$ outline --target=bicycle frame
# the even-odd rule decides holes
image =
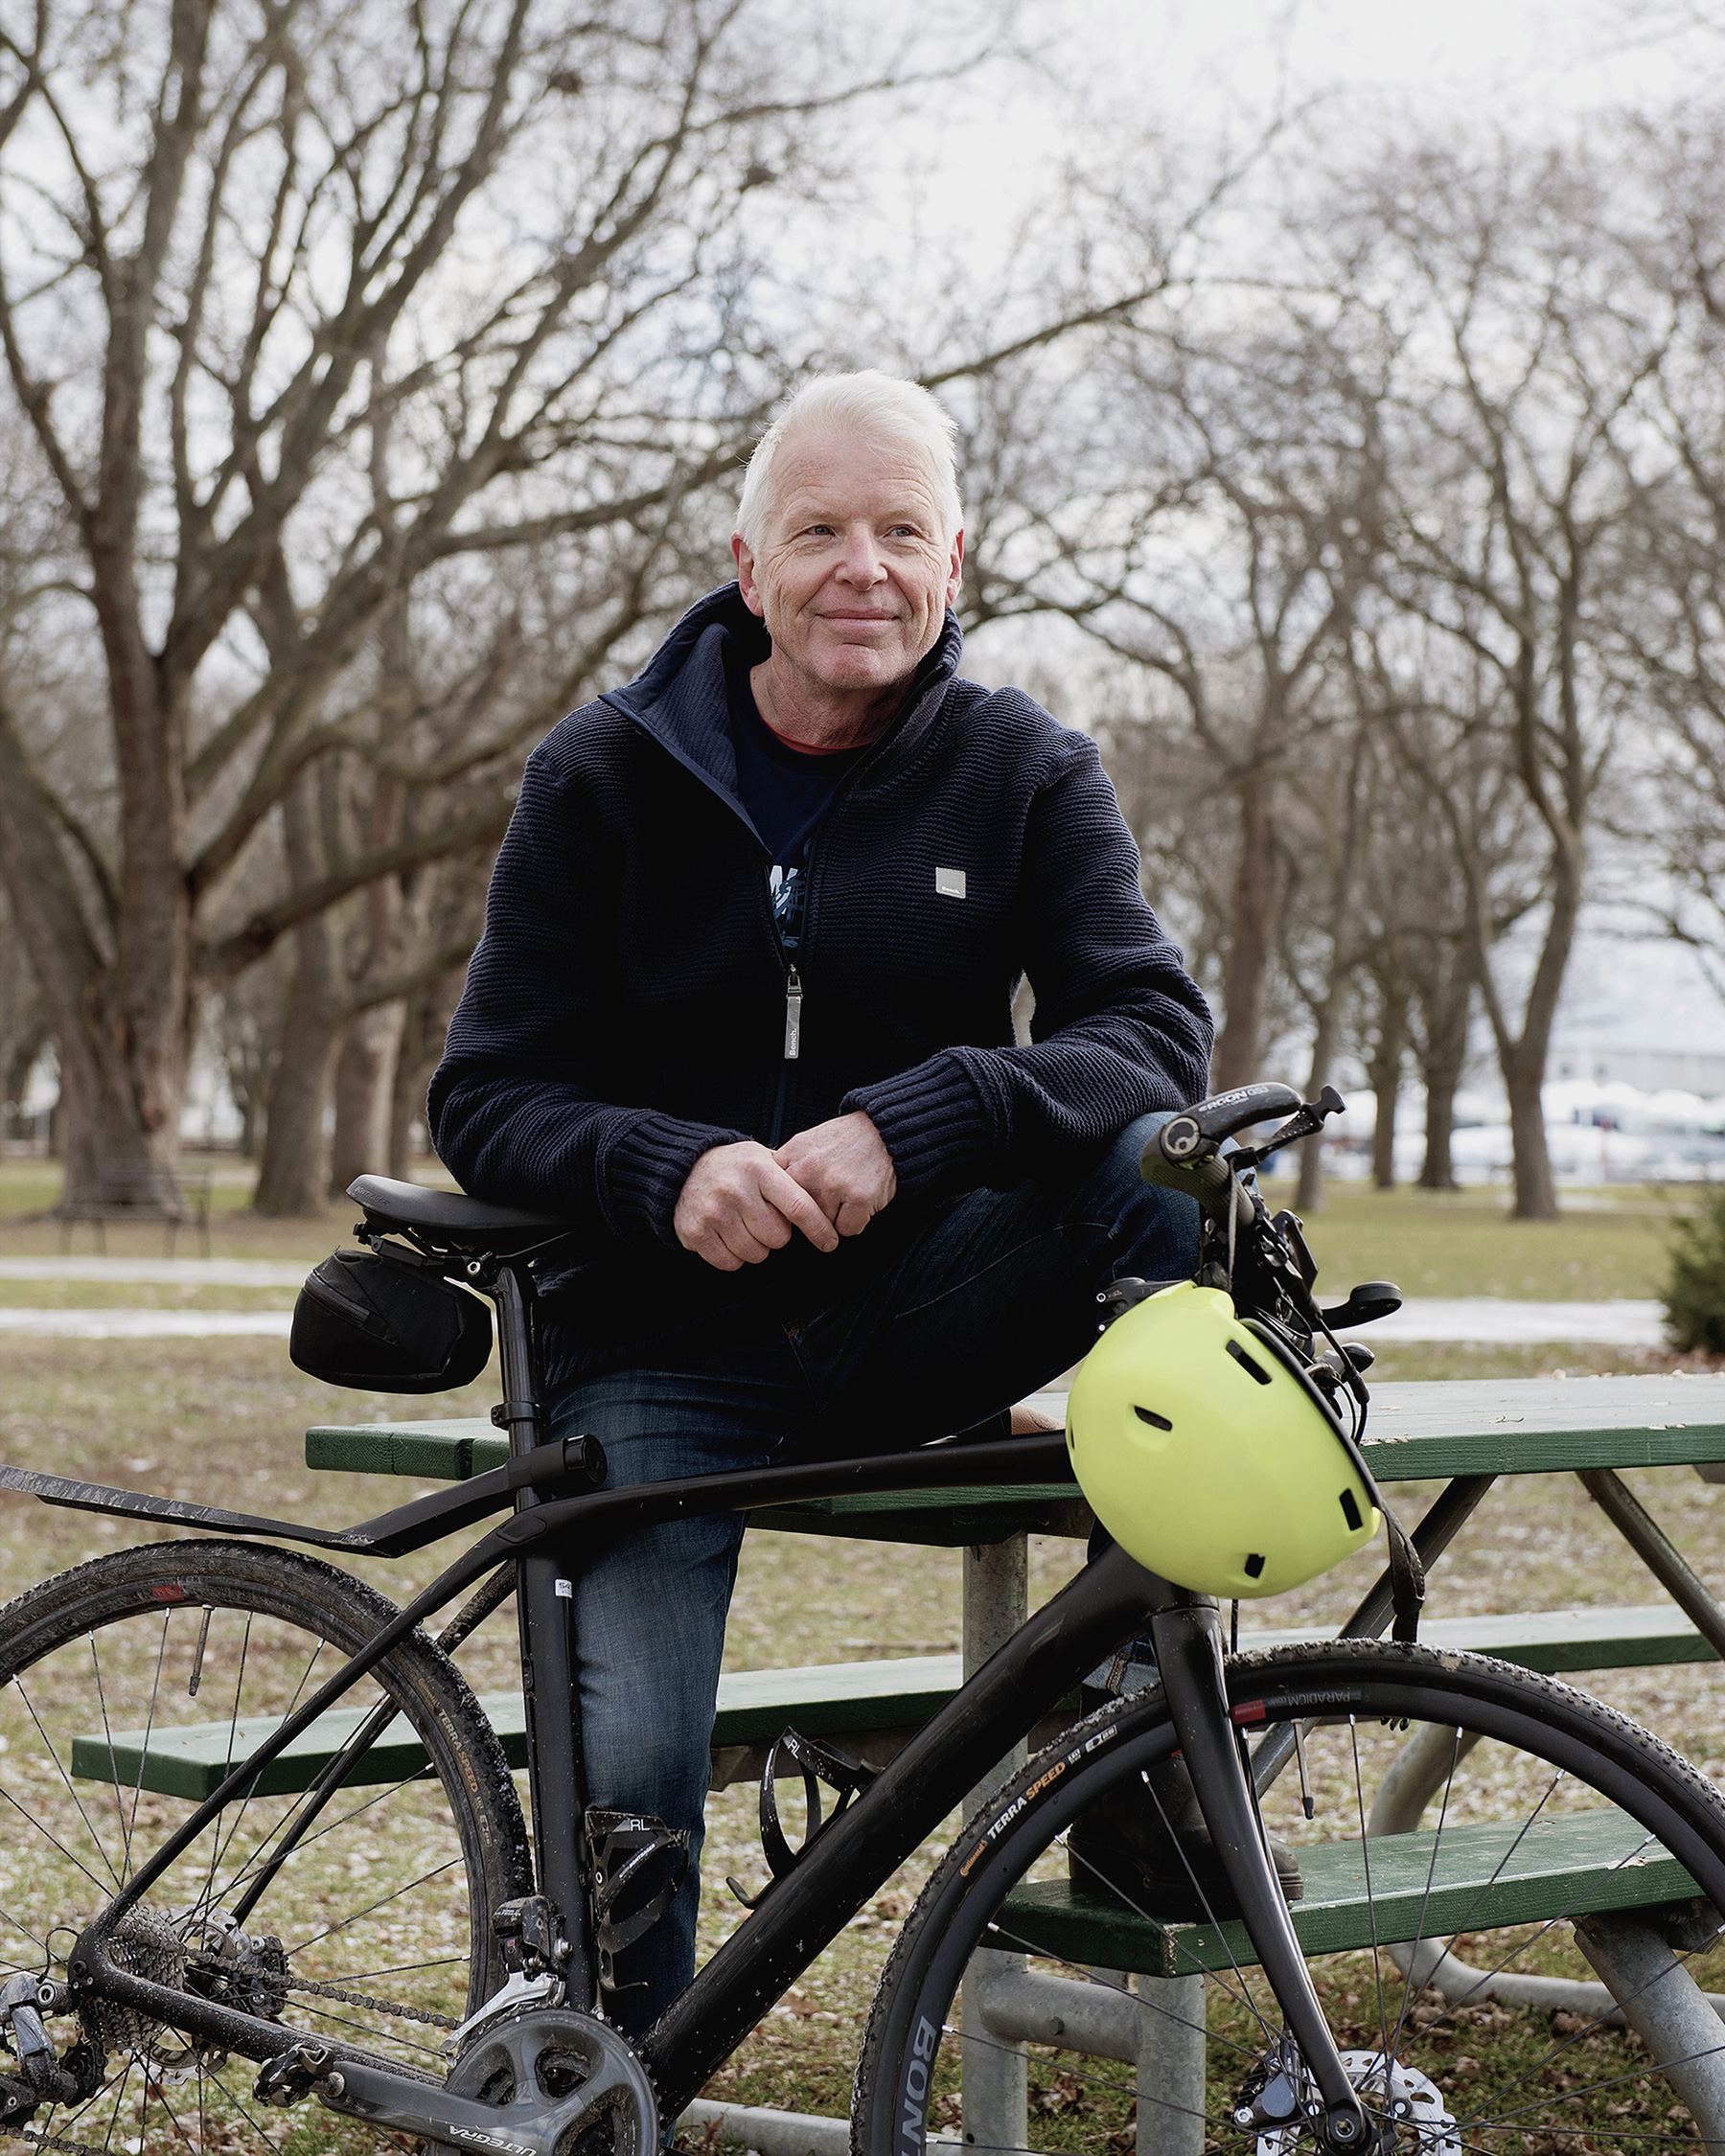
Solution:
[[[852,1802],[830,1819],[640,2044],[673,2117],[858,1909],[935,1829],[983,1773],[1124,1640],[1149,1624],[1182,1750],[1250,1938],[1327,2107],[1322,2130],[1337,2151],[1363,2147],[1367,2123],[1321,2011],[1262,1839],[1239,1734],[1230,1723],[1222,1678],[1222,1636],[1215,1603],[1156,1577],[1112,1544],[1021,1628]],[[555,1905],[569,1950],[562,1973],[565,2003],[590,2010],[595,2001],[569,1574],[584,1535],[846,1491],[887,1490],[1065,1473],[1065,1441],[1058,1434],[710,1476],[558,1499],[520,1468],[540,1443],[531,1279],[522,1259],[488,1262],[487,1290],[496,1301],[512,1469],[490,1479],[492,1509],[514,1500],[516,1511],[440,1575],[226,1778],[80,1935],[70,1961],[76,1981],[214,2046],[263,2062],[284,2052],[283,2026],[149,1981],[118,1966],[105,1948],[114,1928],[230,1800],[423,1621],[505,1560],[516,1561],[538,1887]],[[365,2082],[434,2119],[437,2084],[349,2047],[334,2047]],[[410,1506],[417,1540],[475,1516],[472,1488]],[[197,1526],[293,1535],[292,1525],[185,1507]],[[76,1483],[48,1501],[120,1511],[126,1494]]]

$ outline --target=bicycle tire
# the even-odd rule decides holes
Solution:
[[[115,1958],[163,1981],[200,1985],[282,2022],[284,2050],[298,2036],[337,2036],[442,2077],[444,2030],[489,1997],[504,1977],[489,1918],[498,1902],[531,1890],[526,1830],[499,1742],[464,1679],[423,1632],[404,1640],[341,1706],[353,1727],[386,1703],[394,1716],[371,1760],[308,1818],[307,1772],[290,1766],[230,1801],[115,1935]],[[74,1935],[257,1740],[246,1728],[288,1712],[397,1614],[372,1587],[306,1553],[227,1540],[159,1544],[104,1555],[31,1589],[0,1613],[0,1968],[60,1972]],[[88,2002],[47,2025],[63,2056],[76,2043],[105,2055],[105,2085],[84,2103],[38,2109],[29,2133],[73,2145],[213,2150],[272,2147],[251,2096],[254,2063],[207,2054],[167,2028]],[[297,1820],[303,1837],[271,1871]]]
[[[1370,1945],[1306,1946],[1308,1966],[1370,2116],[1388,2093],[1414,2108],[1395,2143],[1432,2156],[1443,2151],[1697,2145],[1674,2088],[1632,2035],[1598,2021],[1605,1993],[1555,1912],[1487,1926],[1507,1905],[1506,1881],[1535,1851],[1597,1835],[1598,1850],[1623,1850],[1588,1878],[1537,1890],[1573,1899],[1569,1916],[1637,1896],[1654,1877],[1702,1889],[1714,1945],[1725,1899],[1725,1804],[1708,1781],[1657,1738],[1574,1688],[1502,1663],[1379,1642],[1339,1642],[1230,1658],[1226,1675],[1236,1724],[1254,1742],[1293,1722],[1304,1732],[1304,1765],[1277,1780],[1263,1803],[1265,1821],[1320,1878],[1335,1879],[1349,1841],[1364,1875]],[[857,2066],[852,2138],[855,2156],[907,2156],[915,2132],[953,2122],[932,2107],[959,2049],[954,1999],[975,1948],[1024,1957],[1031,1972],[1091,1976],[1059,1950],[1099,1937],[1071,1917],[1108,1910],[1141,1947],[1156,1934],[1101,1881],[1067,1882],[1066,1829],[1076,1816],[1176,1748],[1159,1686],[1112,1702],[1035,1757],[967,1824],[929,1880],[884,1969]],[[1131,2146],[1134,2102],[1168,2102],[1159,2145],[1293,2156],[1320,2145],[1307,2128],[1236,2124],[1233,2113],[1281,2026],[1260,1970],[1234,1963],[1207,1976],[1186,2044],[1208,2037],[1201,2122],[1111,2060],[1032,2045],[1029,2147]],[[1379,1820],[1396,1825],[1397,1792],[1433,1786],[1417,1841],[1401,1803],[1401,1842],[1378,1840],[1368,1778],[1400,1752],[1402,1778],[1383,1790]],[[1129,1965],[1173,1975],[1216,1953],[1218,1935],[1168,1929]],[[1459,1908],[1443,1887],[1470,1848],[1497,1900],[1473,1884]],[[1438,1969],[1454,1999],[1408,1984],[1395,1954],[1427,1976],[1443,1942],[1453,1954]],[[1139,1977],[1138,2014],[1170,2013],[1151,1978]],[[1519,1972],[1592,1990],[1531,1991],[1503,1980]],[[1409,1949],[1407,1883],[1428,1861]],[[1688,1869],[1644,1872],[1660,1844]],[[1307,1825],[1297,1800],[1308,1778],[1319,1817]],[[971,2039],[996,2040],[971,2016]]]

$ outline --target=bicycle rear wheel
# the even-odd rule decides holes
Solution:
[[[496,1737],[459,1673],[420,1635],[404,1642],[250,1793],[234,1799],[125,1920],[111,1949],[122,1966],[280,2020],[283,2050],[298,2035],[337,2037],[442,2077],[444,2033],[502,1982],[488,1919],[495,1903],[529,1890],[522,1817]],[[0,1612],[0,1969],[60,1973],[77,1934],[282,1715],[306,1699],[397,1613],[365,1584],[302,1553],[234,1542],[167,1543],[105,1555],[35,1588]],[[29,2133],[89,2146],[235,2151],[277,2145],[251,2094],[255,2064],[212,2053],[165,2026],[89,1999],[47,2024],[63,2056],[73,2039],[104,2059],[102,2089],[82,2103],[38,2110]],[[380,1707],[394,1716],[366,1763],[320,1800],[308,1787],[339,1740]],[[326,2120],[331,2147],[347,2130]]]
[[[1229,1693],[1244,1740],[1291,1755],[1262,1800],[1266,1825],[1297,1848],[1306,1892],[1293,1913],[1313,1977],[1368,2116],[1395,2145],[1426,2156],[1697,2145],[1683,2097],[1724,2085],[1725,2030],[1688,1984],[1722,1988],[1716,1909],[1725,1908],[1725,1804],[1703,1778],[1651,1735],[1573,1688],[1502,1663],[1371,1642],[1344,1642],[1230,1660]],[[1046,2041],[1028,2044],[1028,2129],[1001,2128],[998,2088],[989,2133],[966,2120],[968,2144],[998,2138],[1047,2149],[1132,2146],[1135,2099],[1158,2149],[1298,2156],[1320,2145],[1300,2115],[1266,2120],[1265,2084],[1283,2036],[1280,2014],[1238,1924],[1162,1923],[1067,1855],[1068,1826],[1103,1794],[1135,1786],[1176,1747],[1160,1688],[1115,1702],[1033,1760],[964,1831],[930,1880],[884,1972],[859,2063],[852,2139],[859,2156],[907,2156],[926,2124],[950,2127],[959,2032],[954,2004],[974,1951],[989,1954],[967,2022],[968,2042],[985,2048],[1092,2025],[1116,2058],[1186,2059],[1186,2068],[1153,2074]],[[1612,2002],[1576,1940],[1576,1920],[1622,1994],[1633,2021],[1686,2002],[1690,2035],[1665,2072],[1634,2030],[1607,2025]],[[1136,2006],[1072,1984],[1092,1972],[1141,1971]],[[1678,1950],[1648,1941],[1641,1911],[1654,1903]]]

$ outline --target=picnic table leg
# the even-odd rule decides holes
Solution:
[[[1140,1973],[1135,1982],[1138,1994],[1136,2077],[1137,2109],[1136,2156],[1202,2156],[1205,2139],[1206,2048],[1206,2005],[1202,1974],[1168,1979]],[[1090,1981],[1128,1995],[1132,1981],[1127,1972],[1092,1967]]]
[[[1718,1656],[1725,1657],[1725,1611],[1614,1470],[1579,1470],[1577,1479]]]
[[[1624,2017],[1666,2070],[1668,2080],[1692,2116],[1698,2138],[1711,2149],[1725,2142],[1725,2045],[1718,2017],[1651,1917],[1657,1913],[1631,1910],[1578,1916],[1574,1924],[1576,1942],[1622,2007]]]
[[[1140,1973],[1138,1979],[1139,2033],[1137,2071],[1137,2156],[1202,2156],[1205,2141],[1206,2050],[1206,2000],[1202,1974],[1165,1978]]]
[[[991,1978],[1024,1968],[1024,1957],[979,1949],[969,1963],[962,2000],[961,2078],[964,2144],[997,2150],[1024,2148],[1027,2141],[1027,2095],[1024,2044],[1008,2044],[988,2034],[982,2017],[980,1992]],[[1024,1622],[1027,1615],[1027,1538],[1021,1532],[997,1545],[967,1547],[963,1558],[963,1670],[967,1680]],[[966,1801],[966,1818],[974,1817],[1024,1765],[1027,1750],[1022,1742],[976,1785]]]

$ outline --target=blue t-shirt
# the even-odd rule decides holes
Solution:
[[[737,768],[738,794],[770,852],[769,881],[779,935],[787,952],[794,953],[800,944],[808,844],[843,779],[870,745],[831,751],[801,750],[783,742],[762,720],[750,685],[748,657],[733,638],[726,652],[725,683]]]

